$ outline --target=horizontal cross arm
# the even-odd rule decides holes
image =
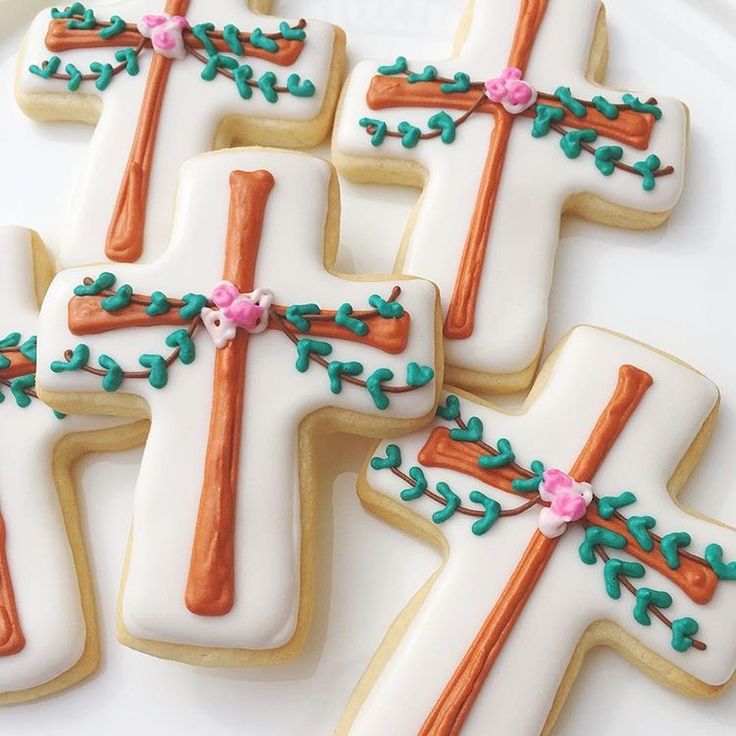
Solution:
[[[71,30],[67,28],[68,21],[64,19],[50,21],[45,43],[49,51],[56,53],[79,49],[137,47],[143,38],[135,25],[129,24],[123,33],[107,38],[100,36],[99,29],[81,30]],[[292,66],[299,58],[304,48],[303,41],[278,38],[273,39],[278,45],[278,51],[272,52],[249,43],[250,34],[242,33],[244,56],[266,60],[281,66]],[[208,35],[219,53],[232,53],[232,48],[225,42],[222,31],[215,31]],[[195,37],[191,30],[186,30],[183,35],[185,44],[190,47],[199,50],[204,48],[202,41]],[[146,44],[150,46],[150,41],[146,40]]]
[[[495,103],[485,96],[482,86],[474,85],[466,92],[449,94],[442,91],[442,83],[438,81],[409,83],[406,78],[380,75],[372,79],[367,96],[369,108],[377,110],[405,107],[453,109],[467,112],[472,108],[476,112],[494,115],[507,114],[499,103]],[[653,115],[628,109],[620,109],[616,119],[609,119],[595,108],[592,102],[581,101],[588,110],[584,118],[577,118],[552,95],[540,95],[540,103],[564,110],[565,116],[559,123],[562,127],[572,129],[595,129],[600,136],[614,140],[644,151],[649,145],[656,120]],[[528,118],[535,118],[536,112],[533,107],[520,114]]]

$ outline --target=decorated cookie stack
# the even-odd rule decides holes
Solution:
[[[357,491],[366,510],[439,548],[446,562],[397,618],[353,693],[337,731],[363,735],[535,734],[552,729],[589,648],[610,645],[648,673],[682,692],[713,696],[727,685],[736,667],[736,535],[723,525],[685,513],[673,502],[707,443],[719,407],[719,391],[706,377],[676,359],[604,328],[574,328],[539,369],[562,213],[633,230],[659,226],[679,201],[685,174],[688,110],[676,99],[602,88],[607,52],[605,13],[596,0],[469,0],[454,58],[438,63],[404,57],[359,62],[346,80],[345,34],[327,23],[269,17],[265,0],[123,0],[114,4],[82,3],[42,11],[30,26],[19,58],[16,99],[25,113],[36,120],[96,123],[89,154],[70,206],[56,275],[38,235],[18,227],[0,228],[3,327],[0,331],[0,400],[8,404],[0,455],[0,705],[32,700],[75,685],[95,671],[99,660],[98,622],[70,467],[80,455],[145,445],[133,501],[133,521],[121,586],[117,628],[120,643],[154,656],[201,666],[255,667],[299,658],[309,633],[316,592],[316,436],[333,430],[376,439],[359,479]],[[424,194],[400,247],[395,273],[383,278],[337,274],[341,195],[335,168],[302,151],[331,135],[333,162],[354,181],[420,186]],[[508,414],[476,395],[528,390],[522,410]],[[30,450],[41,463],[17,462]]]

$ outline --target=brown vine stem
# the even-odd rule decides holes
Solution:
[[[277,318],[276,323],[283,334],[296,346],[300,340],[285,324],[286,318],[275,312]],[[382,384],[381,389],[382,393],[397,394],[403,394],[415,391],[420,387],[406,385],[398,386],[393,386]],[[367,388],[367,383],[361,379],[348,375],[342,375],[341,377],[344,382],[362,388]],[[309,360],[327,370],[330,364],[324,358],[310,353]]]
[[[151,368],[143,371],[123,371],[123,379],[148,379],[151,374]],[[109,370],[94,368],[87,365],[82,368],[83,371],[99,377],[107,377]],[[178,347],[165,359],[165,364],[167,368],[174,364],[179,357],[182,348]],[[187,333],[190,338],[194,336],[202,322],[201,317],[196,317],[188,329]],[[69,361],[73,356],[73,350],[67,350],[64,354],[65,360]]]
[[[138,45],[134,50],[136,57],[140,57],[143,50],[146,46],[151,46],[148,39],[142,38]],[[116,76],[127,68],[127,60],[113,67],[112,72],[112,76]],[[50,76],[54,79],[65,81],[72,79],[72,74],[58,72]],[[81,81],[95,81],[100,77],[100,73],[87,73],[81,75]],[[41,63],[41,68],[44,69],[48,66],[48,59]]]
[[[520,515],[539,504],[541,500],[537,497],[530,501],[515,508],[501,511],[498,517],[503,518]],[[456,513],[477,518],[483,518],[486,512],[479,510],[466,507],[461,504],[457,509]],[[397,468],[391,468],[392,473],[400,478],[410,486],[416,486],[414,480]],[[447,500],[443,497],[427,489],[424,492],[425,495],[443,506],[447,506]]]
[[[629,165],[616,160],[610,160],[615,168],[634,174],[641,177],[644,176],[636,169]],[[656,178],[673,174],[675,170],[673,166],[669,166],[652,171],[652,175]],[[557,123],[551,123],[550,127],[562,136],[566,135],[569,131],[561,125]],[[581,148],[591,155],[595,155],[597,149],[586,142],[580,141]]]
[[[656,606],[650,604],[647,608],[654,616],[669,628],[672,629],[672,621]],[[635,597],[639,589],[631,583],[629,579],[624,576],[619,576],[620,583]],[[611,559],[610,555],[599,545],[595,545],[594,549],[604,563]],[[692,644],[693,648],[703,651],[707,650],[707,645],[699,639],[692,638]],[[588,524],[582,524],[587,528]]]

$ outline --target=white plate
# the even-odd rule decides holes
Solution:
[[[640,86],[687,100],[692,112],[690,167],[684,200],[667,226],[654,232],[633,234],[574,221],[564,225],[551,310],[549,346],[575,323],[590,322],[622,331],[684,358],[713,378],[724,392],[723,411],[711,445],[682,497],[685,504],[728,523],[736,524],[736,288],[736,7],[728,0],[608,0],[611,53],[608,80],[612,86]],[[155,660],[117,645],[114,634],[115,597],[126,539],[138,453],[84,463],[82,499],[102,622],[104,662],[99,673],[87,684],[49,700],[0,712],[0,734],[72,736],[133,734],[316,736],[330,734],[350,693],[390,622],[438,563],[435,553],[365,514],[354,496],[356,471],[364,459],[367,443],[348,438],[322,480],[318,610],[306,651],[296,663],[268,670],[211,671]],[[736,720],[736,691],[714,701],[693,702],[659,686],[608,650],[591,655],[560,719],[557,733],[567,736],[646,734],[732,736]],[[59,243],[59,223],[90,132],[82,126],[44,126],[24,120],[12,101],[13,68],[19,33],[0,44],[0,172],[0,222],[24,224],[36,228],[53,248]],[[341,24],[349,32],[352,61],[365,56],[446,56],[465,0],[275,0],[275,13],[316,17]],[[359,271],[387,271],[416,194],[394,188],[344,186],[342,267]]]

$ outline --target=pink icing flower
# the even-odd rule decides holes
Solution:
[[[183,38],[183,31],[189,27],[189,23],[184,17],[176,15],[172,16],[165,14],[146,14],[138,25],[138,29],[143,36],[150,39],[155,52],[172,59],[182,59],[186,57],[186,50]]]
[[[561,536],[565,531],[568,523],[579,521],[584,517],[593,497],[592,486],[587,483],[579,483],[562,471],[555,469],[544,471],[539,488],[540,498],[551,505],[541,510],[539,518],[539,528],[542,533],[549,538],[555,538]]]
[[[212,338],[216,348],[221,349],[236,337],[238,328],[243,329],[252,334],[260,333],[267,328],[273,299],[273,293],[264,289],[258,289],[248,294],[241,294],[236,286],[229,282],[222,282],[216,286],[211,295],[211,300],[217,309],[206,308],[201,311],[202,322]]]
[[[536,90],[527,82],[522,79],[522,73],[519,68],[505,68],[500,77],[492,79],[486,82],[486,95],[494,102],[499,103],[510,113],[516,115],[522,113],[536,102],[538,96]]]

